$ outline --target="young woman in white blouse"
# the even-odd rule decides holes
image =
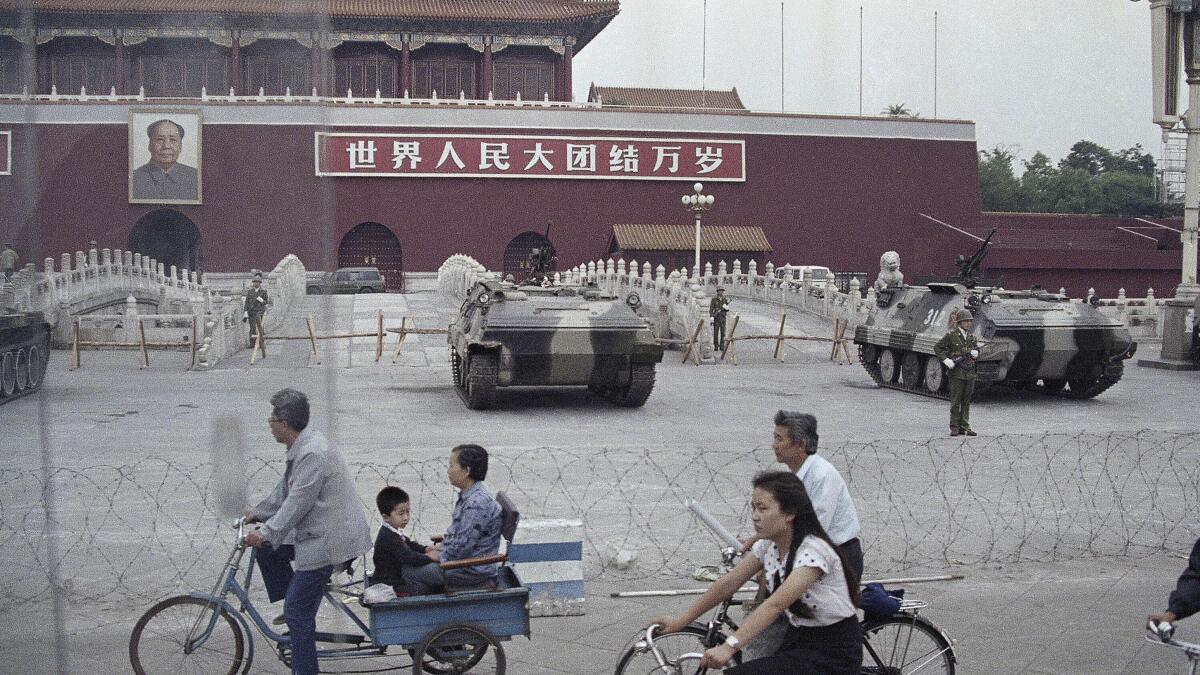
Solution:
[[[676,617],[660,617],[654,620],[667,632],[677,632],[726,599],[761,571],[765,573],[770,594],[725,643],[707,650],[701,665],[711,668],[724,668],[738,651],[751,642],[783,612],[789,618],[789,629],[777,653],[727,669],[729,675],[778,674],[858,675],[862,658],[861,634],[856,612],[859,578],[847,578],[847,566],[821,526],[802,483],[791,471],[764,472],[754,478],[751,502],[754,529],[759,540],[735,568],[721,578],[684,613]]]

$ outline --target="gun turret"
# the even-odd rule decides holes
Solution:
[[[996,232],[995,227],[982,242],[970,258],[959,255],[956,264],[959,270],[955,280],[968,288],[974,288],[976,284],[976,277],[991,241]]]
[[[543,238],[543,245],[532,250],[529,262],[529,282],[534,283],[541,283],[547,276],[555,259],[555,249],[549,239],[551,224],[549,221]]]

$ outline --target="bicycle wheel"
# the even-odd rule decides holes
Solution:
[[[426,673],[459,675],[468,672],[479,675],[504,675],[506,660],[502,648],[496,638],[486,630],[466,625],[449,625],[432,631],[416,649],[413,655],[413,675],[422,675]]]
[[[861,672],[865,675],[908,675],[914,673],[951,675],[955,673],[955,656],[952,646],[935,626],[924,618],[907,614],[899,613],[883,619],[868,619],[863,622],[864,652]]]
[[[688,626],[679,632],[660,635],[655,638],[654,644],[667,662],[666,667],[660,664],[650,649],[639,650],[637,643],[640,637],[623,653],[617,664],[615,675],[664,675],[673,671],[669,667],[676,665],[678,657],[687,653],[702,653],[711,647],[721,643],[725,640],[725,635],[718,634],[713,644],[708,644],[705,639],[707,630],[698,626]],[[734,664],[741,664],[741,652],[734,655]],[[699,669],[691,672],[703,675],[708,669]]]
[[[225,609],[211,602],[190,596],[176,596],[162,601],[151,608],[137,622],[130,637],[129,654],[134,672],[138,675],[182,675],[186,673],[235,675],[243,669],[248,670],[250,664],[245,652],[244,638],[240,627]]]

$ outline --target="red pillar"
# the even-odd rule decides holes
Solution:
[[[233,89],[234,93],[239,95],[243,94],[243,88],[241,80],[240,45],[240,37],[235,33],[232,40],[230,63],[230,71],[228,75],[228,81],[229,87]],[[217,92],[223,94],[226,92]]]
[[[482,64],[480,76],[477,88],[476,98],[481,99],[486,99],[493,90],[493,61],[492,46],[490,41],[485,44],[482,59]]]
[[[123,36],[118,35],[116,39],[115,48],[115,59],[113,83],[119,96],[126,94],[126,57],[125,48],[123,42]]]
[[[412,70],[410,44],[406,39],[402,45],[400,66],[401,72],[400,83],[401,89],[400,96],[409,96],[412,84]]]
[[[310,51],[311,87],[316,90],[318,95],[325,96],[325,89],[322,82],[321,53],[320,40],[319,36],[314,36],[314,41]],[[303,94],[308,95],[313,92],[310,91]]]
[[[561,61],[561,86],[560,99],[564,101],[573,101],[572,70],[573,44],[569,42],[564,45],[564,52]]]

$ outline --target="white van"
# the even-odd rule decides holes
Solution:
[[[802,282],[806,270],[811,272],[812,287],[816,289],[823,289],[828,285],[833,283],[833,274],[829,267],[813,265],[789,265],[774,268],[774,274],[776,278],[792,280],[798,282]]]

